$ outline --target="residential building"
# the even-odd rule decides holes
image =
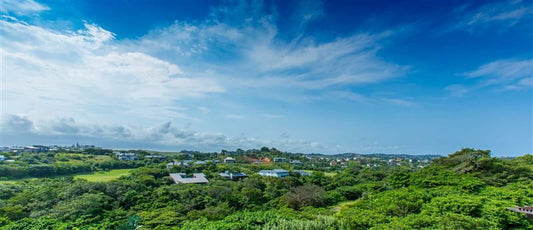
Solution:
[[[281,163],[285,162],[285,158],[274,158],[273,161],[275,163]]]
[[[235,163],[235,159],[231,157],[227,157],[224,159],[224,163]]]
[[[261,170],[259,173],[259,175],[264,176],[269,176],[274,177],[281,178],[289,176],[289,172],[287,170],[281,169],[276,169],[272,170]]]
[[[8,159],[3,155],[0,155],[0,161],[4,161]]]
[[[129,152],[119,152],[114,155],[120,160],[130,161],[134,161],[139,160],[139,158],[135,153]]]
[[[174,161],[167,164],[167,169],[170,169],[174,167],[174,166],[179,167],[189,167],[191,166],[187,163],[183,162]]]
[[[302,164],[302,162],[298,160],[291,160],[290,163],[296,166],[301,166]]]
[[[199,165],[205,165],[208,163],[205,161],[197,161],[195,162],[194,163],[194,164]]]
[[[188,177],[185,173],[169,173],[170,177],[174,180],[175,183],[192,184],[204,184],[209,183],[209,182],[203,173],[193,173],[192,177]]]
[[[292,171],[302,176],[312,176],[312,174],[308,172],[306,172],[302,170],[294,170]]]
[[[240,172],[233,172],[225,171],[225,172],[218,174],[222,177],[227,178],[225,179],[236,180],[245,178],[248,176],[244,173]]]
[[[506,209],[511,210],[520,213],[526,214],[526,216],[529,220],[529,218],[533,219],[533,206],[525,206],[523,207],[508,208]]]

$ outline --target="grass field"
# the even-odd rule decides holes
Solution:
[[[129,175],[132,169],[116,169],[114,170],[107,171],[88,173],[90,174],[79,174],[74,176],[75,179],[84,179],[88,181],[95,182],[106,182],[111,181],[117,179],[122,176],[126,176]]]
[[[330,177],[332,177],[336,175],[338,173],[334,172],[324,172],[324,175]],[[313,173],[315,171],[311,170],[302,170],[309,173]]]

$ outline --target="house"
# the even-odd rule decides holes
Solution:
[[[143,157],[146,159],[150,159],[165,160],[166,158],[166,157],[161,155],[147,155]]]
[[[130,161],[134,161],[139,160],[139,158],[135,153],[129,152],[119,152],[114,155],[120,160]]]
[[[11,150],[9,151],[16,153],[20,153],[24,152],[24,147],[13,147],[9,149]]]
[[[529,218],[533,218],[533,206],[525,206],[523,207],[507,208],[509,210],[514,211],[520,213],[526,214],[526,218],[531,219]]]
[[[235,163],[235,159],[231,157],[228,157],[224,159],[224,163]]]
[[[337,161],[333,160],[332,159],[329,163],[330,166],[336,166],[338,164]]]
[[[281,163],[285,162],[285,158],[274,158],[273,161],[275,163]]]
[[[227,178],[225,179],[236,180],[246,178],[247,176],[246,174],[241,172],[231,173],[229,171],[225,171],[225,172],[218,174],[222,177]]]
[[[199,165],[205,165],[208,163],[205,161],[197,161],[195,162],[194,163],[194,164]]]
[[[301,166],[302,164],[302,162],[298,160],[291,160],[290,163],[296,166]]]
[[[276,169],[272,170],[263,170],[259,171],[259,175],[264,176],[269,176],[274,177],[281,178],[289,176],[289,172],[287,170],[281,169]]]
[[[205,184],[210,182],[208,181],[203,173],[193,173],[192,177],[188,177],[185,173],[169,173],[170,177],[174,180],[175,183],[192,184]]]
[[[167,169],[170,169],[174,167],[174,166],[181,167],[189,167],[191,166],[187,163],[183,162],[174,161],[167,164]]]
[[[3,155],[0,155],[0,161],[4,161],[8,159]]]
[[[312,176],[312,174],[308,172],[306,172],[302,170],[296,170],[292,171],[302,176]]]

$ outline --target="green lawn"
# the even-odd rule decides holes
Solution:
[[[130,172],[134,169],[117,169],[113,170],[107,171],[88,173],[90,174],[79,174],[73,177],[76,179],[84,179],[88,181],[95,182],[106,182],[111,181],[117,179],[122,176],[126,176],[130,174]]]
[[[324,172],[324,175],[330,177],[332,177],[336,175],[338,173],[334,172]],[[315,171],[311,170],[302,170],[309,173],[313,173]]]

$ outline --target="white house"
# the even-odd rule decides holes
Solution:
[[[231,157],[228,157],[224,159],[224,163],[235,163],[235,159]]]
[[[134,161],[139,160],[139,158],[135,153],[129,152],[118,152],[120,153],[115,153],[116,157],[120,160],[124,160],[129,161],[133,160]]]
[[[0,161],[5,161],[7,159],[4,155],[0,155]]]
[[[259,171],[259,175],[264,176],[269,176],[274,177],[281,178],[289,176],[289,171],[282,169],[275,169],[273,170],[263,170]]]

